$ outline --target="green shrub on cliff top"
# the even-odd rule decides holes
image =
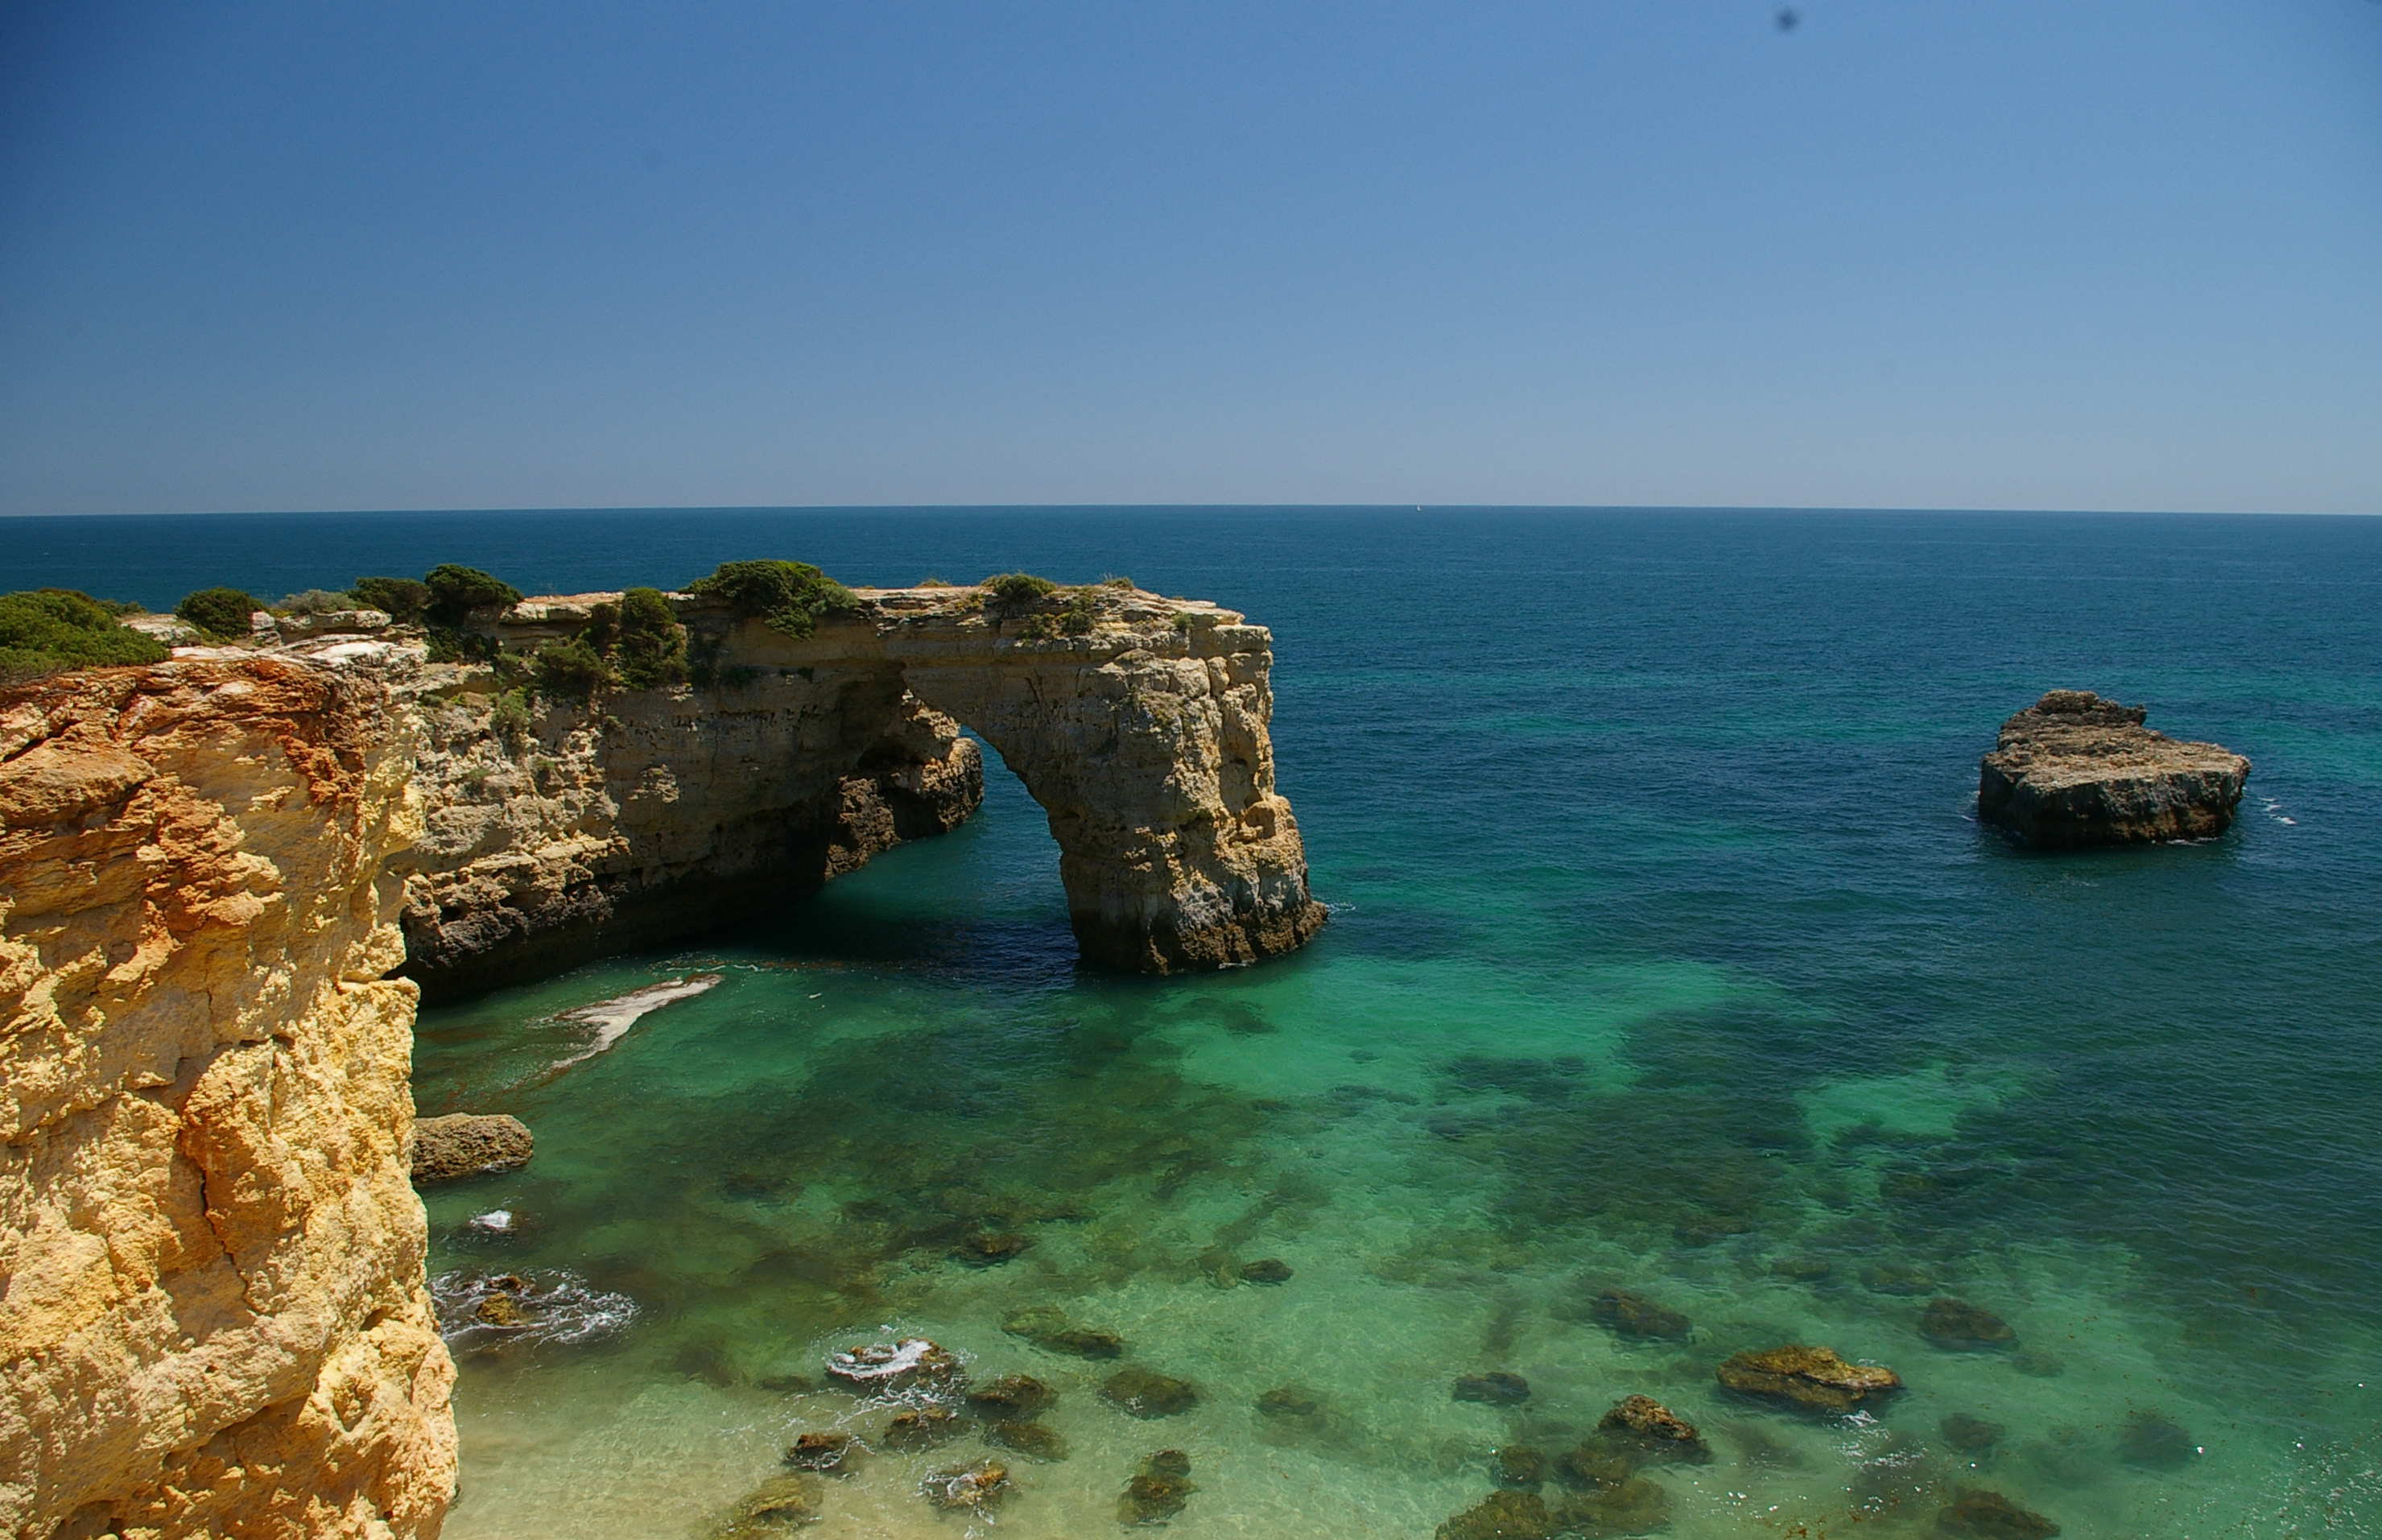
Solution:
[[[244,638],[252,634],[251,613],[269,608],[264,602],[240,589],[219,586],[196,591],[185,597],[176,608],[176,615],[213,637],[227,639]]]
[[[609,683],[609,673],[604,661],[584,637],[573,637],[568,641],[547,644],[537,652],[533,661],[533,690],[542,698],[579,703],[586,701],[596,690]]]
[[[423,580],[429,597],[428,613],[435,622],[451,625],[470,610],[518,603],[522,596],[518,589],[483,571],[448,562],[433,568]]]
[[[661,591],[651,587],[627,589],[617,608],[610,662],[621,684],[631,689],[648,689],[682,681],[687,673],[686,634]]]
[[[858,603],[850,590],[807,563],[784,561],[752,561],[721,563],[712,574],[687,585],[687,591],[726,602],[739,616],[760,619],[771,629],[798,639],[813,635],[817,617],[828,610],[850,608]]]
[[[427,585],[416,579],[374,576],[357,578],[350,590],[360,604],[387,613],[399,623],[414,623],[421,621],[432,601],[432,592]]]
[[[169,649],[154,638],[121,626],[117,620],[121,610],[76,590],[47,589],[0,595],[0,684],[18,683],[67,669],[158,662],[169,656]]]
[[[982,581],[979,586],[997,601],[1011,605],[1022,605],[1055,592],[1058,585],[1050,580],[1030,573],[1019,572],[993,575]]]

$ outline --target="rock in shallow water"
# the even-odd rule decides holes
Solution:
[[[1263,1259],[1240,1267],[1238,1275],[1243,1280],[1256,1284],[1277,1285],[1285,1282],[1293,1275],[1293,1269],[1285,1263],[1278,1259]]]
[[[1436,1530],[1436,1540],[1550,1540],[1555,1532],[1553,1516],[1541,1497],[1534,1494],[1509,1491],[1493,1493],[1478,1505],[1443,1522]]]
[[[972,1429],[973,1421],[944,1406],[908,1409],[895,1414],[888,1423],[880,1440],[887,1448],[906,1452],[930,1448],[952,1441]]]
[[[1690,1320],[1682,1313],[1660,1306],[1644,1296],[1618,1288],[1601,1291],[1590,1308],[1591,1317],[1623,1337],[1643,1339],[1687,1337],[1690,1329]]]
[[[1608,1438],[1628,1441],[1651,1457],[1702,1462],[1709,1461],[1711,1454],[1697,1427],[1651,1398],[1633,1394],[1615,1405],[1599,1423],[1599,1433]]]
[[[983,1435],[987,1442],[1043,1461],[1063,1460],[1069,1457],[1069,1446],[1063,1436],[1038,1421],[1025,1420],[996,1423]]]
[[[1945,1534],[1964,1540],[2050,1540],[2060,1534],[2060,1527],[2044,1516],[2017,1506],[1998,1492],[1964,1489],[1958,1494],[1956,1502],[1938,1510],[1937,1528]]]
[[[959,1359],[929,1339],[913,1337],[893,1345],[871,1343],[831,1355],[826,1368],[830,1376],[877,1392],[921,1385],[949,1384],[961,1374]]]
[[[2055,690],[2003,723],[1996,748],[1982,759],[1977,807],[1981,819],[2006,829],[2041,848],[2068,849],[2212,837],[2232,823],[2251,766],[2250,760],[2213,744],[2176,741],[2144,727],[2145,708],[2128,708],[2087,691]]]
[[[998,1504],[1011,1489],[1007,1467],[996,1461],[988,1460],[975,1466],[949,1469],[936,1472],[922,1483],[921,1492],[934,1507],[940,1510],[986,1511]]]
[[[1919,1330],[1932,1344],[1953,1350],[1974,1351],[2015,1347],[2018,1339],[2015,1331],[1999,1317],[1977,1306],[1952,1298],[1939,1298],[1930,1301],[1922,1313]]]
[[[800,1435],[783,1455],[784,1462],[797,1469],[825,1472],[842,1471],[851,1454],[853,1442],[849,1435],[809,1432]]]
[[[715,1540],[767,1540],[790,1529],[818,1522],[824,1487],[818,1477],[804,1472],[771,1477],[741,1498],[726,1522],[714,1532]]]
[[[1138,1366],[1122,1370],[1103,1383],[1102,1396],[1131,1415],[1146,1419],[1173,1415],[1188,1410],[1199,1400],[1196,1388],[1186,1382]]]
[[[1189,1479],[1191,1464],[1188,1455],[1180,1449],[1161,1449],[1148,1457],[1129,1482],[1117,1505],[1120,1521],[1128,1524],[1149,1523],[1170,1518],[1185,1509],[1189,1495],[1197,1489]]]
[[[1010,1374],[996,1378],[968,1390],[966,1399],[972,1408],[999,1421],[1022,1421],[1031,1419],[1057,1403],[1057,1392],[1045,1383],[1028,1374]]]
[[[534,1136],[524,1124],[510,1115],[455,1115],[415,1121],[411,1173],[415,1183],[448,1180],[480,1173],[514,1169],[527,1163],[534,1154]]]
[[[1522,1376],[1508,1372],[1495,1371],[1481,1374],[1462,1375],[1455,1381],[1452,1394],[1455,1400],[1497,1405],[1517,1404],[1529,1399],[1531,1393],[1528,1381]]]
[[[1945,1441],[1956,1449],[1969,1453],[1979,1453],[1991,1449],[2000,1441],[2007,1430],[2001,1423],[1962,1413],[1954,1413],[1942,1418],[1939,1427]]]
[[[1048,1350],[1093,1359],[1120,1358],[1125,1347],[1122,1338],[1111,1332],[1073,1324],[1063,1312],[1050,1306],[1034,1306],[1010,1313],[1003,1321],[1003,1331],[1022,1337]]]
[[[1729,1390],[1777,1402],[1833,1412],[1849,1411],[1890,1395],[1903,1387],[1901,1378],[1889,1368],[1850,1364],[1829,1349],[1796,1345],[1761,1351],[1739,1352],[1720,1365],[1715,1373],[1720,1383]]]
[[[1524,1490],[1537,1490],[1548,1477],[1549,1460],[1541,1451],[1529,1446],[1511,1445],[1495,1450],[1492,1464],[1492,1472],[1501,1485]]]
[[[2191,1434],[2180,1426],[2151,1411],[2133,1414],[2119,1439],[2119,1455],[2129,1464],[2148,1470],[2176,1470],[2191,1462],[2200,1452]]]

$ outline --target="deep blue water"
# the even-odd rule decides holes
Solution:
[[[866,1412],[764,1385],[855,1331],[914,1328],[1060,1384],[1073,1458],[1029,1471],[1005,1527],[1076,1534],[1160,1440],[1192,1448],[1202,1490],[1173,1527],[1186,1534],[1420,1534],[1486,1493],[1485,1450],[1520,1438],[1561,1448],[1623,1391],[1646,1390],[1708,1425],[1715,1464],[1666,1473],[1675,1534],[1923,1533],[1957,1486],[1992,1486],[2083,1535],[2381,1534],[2382,1020],[2382,520],[1974,514],[1172,510],[439,514],[10,521],[0,588],[55,583],[163,607],[190,587],[234,582],[264,596],[460,560],[537,592],[681,582],[737,556],[796,556],[856,585],[1032,570],[1219,599],[1274,629],[1275,750],[1332,924],[1301,957],[1217,979],[1160,984],[1075,972],[1048,833],[1005,776],[969,829],[895,854],[751,930],[424,1016],[418,1063],[422,1106],[520,1110],[542,1136],[530,1169],[432,1196],[435,1266],[546,1266],[638,1301],[637,1320],[603,1342],[465,1359],[465,1495],[450,1534],[522,1534],[568,1499],[592,1533],[685,1532],[770,1468],[786,1430]],[[2002,717],[2056,685],[2146,702],[2155,728],[2226,744],[2255,761],[2241,823],[2216,842],[2127,853],[2042,856],[1973,824],[1974,766]],[[1109,1324],[1209,1393],[1200,1411],[1151,1428],[1119,1417],[996,1326],[1003,1310],[1050,1300]],[[1716,1399],[1711,1366],[1733,1350],[1792,1338],[1894,1364],[1912,1388],[1872,1424],[1811,1425]],[[611,1052],[556,1077],[534,1073],[571,1035],[556,1015],[701,961],[731,969],[718,991],[649,1016]],[[1918,1298],[1869,1287],[1907,1267],[2011,1321],[2017,1352],[1947,1355],[1915,1334]],[[901,1239],[973,1201],[1038,1238],[1018,1263],[977,1273]],[[896,1460],[837,1492],[819,1534],[887,1534],[931,1521]],[[1625,1344],[1579,1315],[1580,1288],[1637,1287],[1695,1318],[1686,1343]],[[1521,1412],[1450,1404],[1449,1375],[1511,1366],[1541,1388]],[[1219,1250],[1291,1260],[1291,1284],[1218,1290],[1199,1259]],[[1286,1430],[1249,1398],[1291,1380],[1321,1391],[1330,1424]],[[1995,1453],[1960,1455],[1937,1430],[1948,1412],[1987,1415],[2011,1430]],[[500,1202],[537,1220],[497,1250],[464,1221]],[[1787,1259],[1831,1263],[1816,1284],[1773,1272]]]

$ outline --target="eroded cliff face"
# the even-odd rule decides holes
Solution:
[[[677,595],[676,610],[708,662],[709,684],[606,693],[586,708],[546,704],[507,721],[495,673],[485,669],[436,669],[420,708],[426,740],[416,774],[427,804],[427,833],[399,863],[405,874],[408,973],[438,996],[548,973],[612,949],[662,942],[777,910],[899,841],[950,830],[981,803],[983,765],[963,724],[989,741],[1048,813],[1083,955],[1102,966],[1160,973],[1246,963],[1297,948],[1321,925],[1295,819],[1272,780],[1270,633],[1214,606],[1105,586],[1003,606],[976,589],[860,590],[858,609],[830,613],[799,640],[716,605]],[[610,594],[527,599],[483,629],[510,655],[570,636]]]
[[[424,1285],[424,1213],[406,1178],[414,985],[385,978],[404,958],[387,856],[415,834],[411,715],[395,697],[411,657],[369,644],[331,663],[266,656],[66,675],[0,696],[0,1527],[12,1536],[433,1536],[454,1482],[451,1371]]]
[[[608,692],[590,705],[508,703],[488,669],[436,669],[417,707],[424,740],[414,774],[425,804],[425,833],[396,864],[404,883],[408,972],[436,998],[551,973],[612,950],[661,943],[776,911],[901,841],[950,830],[982,802],[980,753],[952,723],[876,672],[765,671],[711,686]]]

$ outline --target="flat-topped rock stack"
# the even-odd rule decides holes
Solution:
[[[2069,849],[2209,838],[2225,831],[2233,820],[2251,766],[2250,760],[2211,743],[2179,741],[2145,727],[2146,707],[2128,707],[2082,690],[2054,690],[2002,724],[1997,747],[1982,759],[1978,801],[1980,819],[2010,831],[2041,849]]]

